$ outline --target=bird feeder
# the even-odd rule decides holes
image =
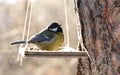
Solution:
[[[20,45],[19,50],[18,57],[21,62],[22,60],[22,58],[25,57],[36,57],[43,58],[41,57],[52,58],[76,58],[87,57],[89,56],[87,51],[83,44],[81,34],[81,29],[79,29],[80,27],[80,25],[78,25],[78,34],[79,44],[81,44],[82,49],[85,49],[81,51],[71,48],[69,45],[69,40],[68,27],[67,12],[66,4],[66,0],[64,0],[65,15],[66,25],[67,36],[67,40],[68,44],[64,47],[57,51],[46,51],[35,49],[31,50],[31,48],[28,48],[28,43],[24,44],[26,45],[24,47],[23,44]],[[25,20],[23,32],[23,35],[22,40],[25,40],[26,27],[28,27],[27,30],[27,37],[26,41],[28,41],[29,34],[30,30],[31,21],[31,17],[33,1],[32,0],[28,0],[27,5]],[[29,16],[29,20],[28,18]],[[79,22],[78,24],[80,24]]]

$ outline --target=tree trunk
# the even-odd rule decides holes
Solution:
[[[120,73],[120,0],[77,0],[77,5],[79,16],[81,24],[81,29],[83,41],[83,43],[87,50],[90,55],[91,59],[87,58],[79,58],[78,65],[77,69],[78,69],[77,75],[119,75]]]

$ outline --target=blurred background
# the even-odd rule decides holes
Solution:
[[[76,74],[76,70],[77,60],[76,58],[24,58],[22,66],[21,67],[18,61],[17,62],[17,57],[19,45],[17,45],[13,46],[9,44],[14,41],[21,40],[23,31],[23,26],[25,18],[26,8],[27,4],[27,0],[0,0],[0,35],[1,33],[0,42],[1,40],[0,45],[0,75],[74,75]],[[65,40],[63,46],[67,45],[66,44],[66,32],[64,8],[64,0],[35,0],[33,4],[32,18],[30,32],[30,36],[38,32],[47,26],[54,21],[59,23],[63,25],[64,32],[65,36]],[[74,8],[74,0],[67,0],[67,4],[68,20],[69,29],[70,45],[71,47],[76,49],[78,39],[77,36],[76,27],[77,29],[76,22],[76,18]]]

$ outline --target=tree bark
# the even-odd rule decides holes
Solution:
[[[77,75],[119,75],[120,73],[120,0],[77,0],[77,6],[80,20],[81,24],[81,29],[83,41],[84,46],[87,48],[89,55],[90,53],[91,59],[87,58],[79,58],[77,69],[78,70]]]

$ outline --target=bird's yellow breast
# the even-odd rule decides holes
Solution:
[[[64,40],[64,36],[63,33],[58,33],[54,35],[54,38],[48,41],[41,42],[36,44],[38,48],[43,49],[41,50],[46,50],[50,51],[53,50],[51,51],[58,50],[62,45]]]

